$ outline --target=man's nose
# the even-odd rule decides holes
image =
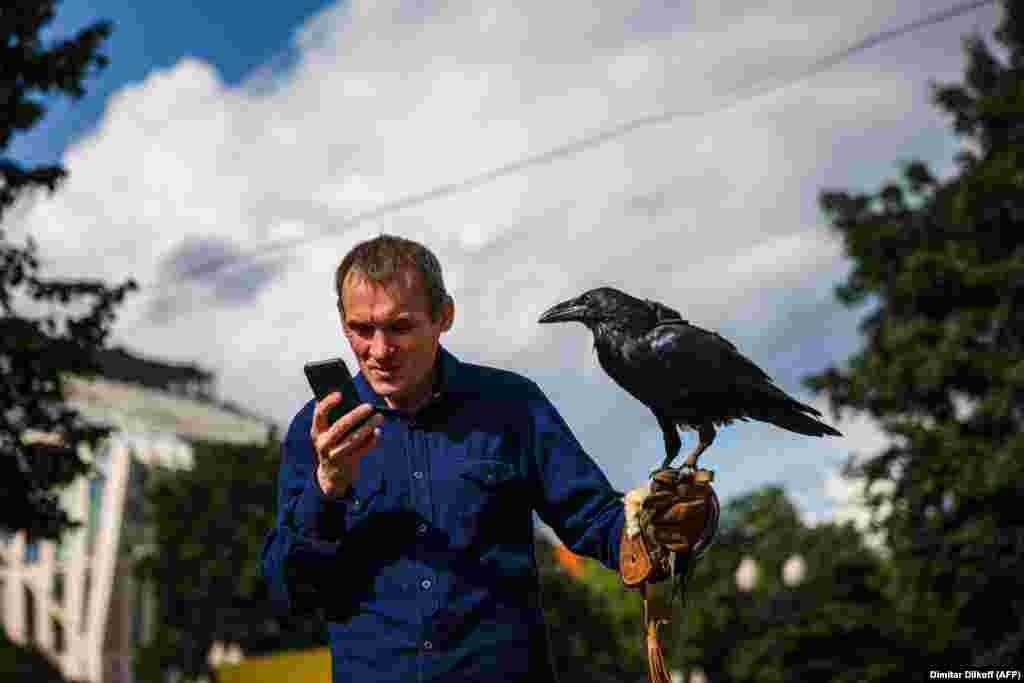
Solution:
[[[394,346],[389,335],[382,330],[378,329],[374,333],[371,343],[370,350],[372,356],[376,358],[381,358],[386,357],[394,352]]]

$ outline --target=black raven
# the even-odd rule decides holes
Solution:
[[[734,420],[756,420],[770,423],[796,433],[815,436],[829,435],[842,436],[837,430],[810,416],[822,416],[818,410],[794,399],[773,384],[771,378],[727,340],[716,333],[690,324],[677,311],[657,302],[635,298],[614,288],[601,287],[554,306],[538,318],[540,323],[575,321],[583,323],[593,333],[599,362],[610,377],[624,389],[652,410],[663,432],[666,452],[662,468],[667,469],[678,454],[682,444],[676,426],[696,429],[700,442],[681,467],[696,468],[698,457],[714,442],[716,427],[730,424]]]

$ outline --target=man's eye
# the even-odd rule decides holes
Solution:
[[[369,337],[373,336],[375,330],[375,326],[365,324],[355,323],[349,325],[349,329],[355,334],[361,337]],[[403,321],[398,323],[384,326],[382,330],[389,334],[401,334],[409,332],[413,328],[412,324]]]

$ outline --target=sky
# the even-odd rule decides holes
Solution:
[[[817,200],[823,189],[870,191],[899,176],[902,162],[923,159],[939,176],[952,173],[957,144],[947,118],[930,102],[930,83],[960,81],[964,62],[960,36],[973,32],[989,38],[1001,11],[992,5],[862,51],[829,70],[774,90],[815,61],[874,34],[952,6],[954,2],[732,1],[430,3],[419,0],[268,3],[255,12],[241,2],[128,3],[121,0],[63,0],[49,35],[61,37],[99,19],[114,20],[109,67],[90,80],[82,101],[54,103],[44,124],[16,139],[8,151],[16,160],[63,163],[70,175],[56,195],[27,198],[5,214],[2,228],[13,240],[31,234],[39,245],[46,275],[123,281],[132,276],[143,286],[120,308],[110,342],[149,357],[197,364],[216,373],[218,394],[285,426],[309,397],[302,363],[339,355],[355,366],[338,324],[333,291],[333,269],[353,245],[383,232],[421,241],[437,253],[456,304],[456,323],[441,343],[463,360],[517,371],[538,382],[617,490],[637,486],[663,458],[662,436],[651,413],[611,381],[598,366],[590,334],[580,325],[537,325],[548,306],[605,284],[670,305],[693,323],[723,334],[793,396],[819,407],[845,436],[818,440],[750,421],[723,428],[701,463],[715,471],[717,492],[726,500],[767,484],[783,485],[809,521],[851,518],[856,486],[841,480],[836,469],[851,454],[869,454],[886,443],[865,417],[828,415],[826,400],[803,389],[801,378],[844,362],[862,346],[857,326],[867,309],[844,309],[832,293],[851,267]],[[477,182],[490,172],[666,111],[677,115]],[[292,247],[238,259],[254,247],[291,240]],[[770,91],[733,103],[757,87]],[[386,212],[377,208],[424,196]],[[697,437],[684,433],[685,451]]]

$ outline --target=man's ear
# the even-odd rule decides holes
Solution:
[[[454,300],[449,296],[448,300],[442,308],[442,332],[446,332],[450,330],[454,322],[455,310]]]
[[[337,303],[337,310],[339,317],[340,324],[343,332],[347,332],[345,321],[345,315],[341,303],[340,298]]]

